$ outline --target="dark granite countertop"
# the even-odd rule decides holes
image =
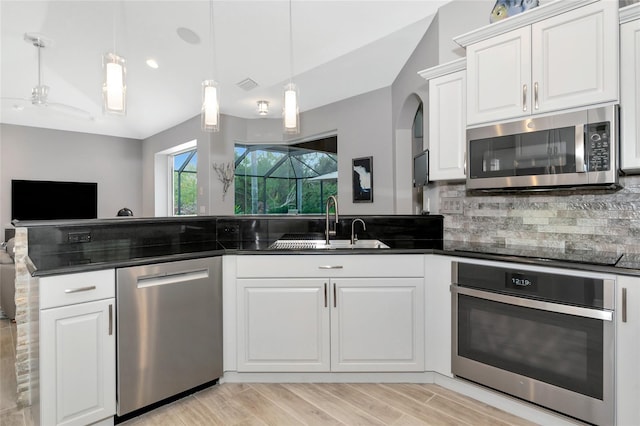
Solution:
[[[41,257],[31,271],[34,276],[45,276],[131,266],[229,254],[238,255],[363,255],[436,254],[465,258],[510,262],[523,264],[624,275],[640,276],[640,254],[632,255],[619,255],[611,253],[575,250],[562,250],[550,248],[514,247],[504,247],[488,244],[472,244],[453,241],[436,242],[401,241],[387,249],[314,249],[292,250],[270,249],[271,241],[244,241],[228,246],[218,243],[209,247],[166,247],[164,252],[156,247],[145,252],[138,250],[136,257],[132,257],[131,251],[115,248],[82,254],[83,261],[74,263],[72,259],[61,259],[59,254],[52,253],[49,257]]]

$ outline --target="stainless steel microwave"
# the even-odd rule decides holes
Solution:
[[[589,185],[612,188],[618,186],[618,105],[597,108],[522,120],[467,130],[467,189],[495,190],[524,189],[548,189]]]

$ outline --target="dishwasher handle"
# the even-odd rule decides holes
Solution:
[[[137,288],[142,288],[165,285],[175,284],[195,280],[209,278],[209,268],[202,269],[167,273],[153,274],[155,275],[140,276],[136,278]]]

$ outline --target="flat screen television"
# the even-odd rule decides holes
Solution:
[[[97,183],[29,180],[11,180],[11,220],[25,221],[30,220],[85,219],[97,218]]]

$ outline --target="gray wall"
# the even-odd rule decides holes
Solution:
[[[199,204],[200,214],[215,215],[231,215],[234,211],[233,185],[223,200],[222,185],[212,168],[212,163],[226,163],[234,160],[234,146],[235,142],[258,143],[286,143],[328,134],[338,134],[339,176],[347,177],[339,179],[338,195],[341,212],[347,214],[392,214],[393,198],[393,177],[391,117],[391,88],[387,87],[306,112],[301,114],[301,133],[294,138],[287,140],[283,137],[280,119],[264,119],[246,120],[222,115],[220,133],[207,134],[200,131],[199,116],[145,140],[143,144],[143,216],[154,216],[156,208],[155,192],[156,178],[154,171],[155,158],[159,152],[194,139],[198,139],[198,154]],[[373,156],[374,203],[352,203],[351,162],[353,158]]]
[[[0,227],[5,228],[10,226],[11,179],[78,181],[98,182],[98,216],[102,218],[115,217],[118,210],[125,206],[137,213],[142,210],[142,172],[141,168],[142,144],[140,140],[4,124],[0,124]]]
[[[419,71],[466,56],[465,51],[453,42],[452,38],[488,24],[489,15],[495,0],[455,0],[441,7],[425,34],[395,80],[392,85],[392,112],[395,179],[395,213],[412,214],[419,212],[422,195],[412,188],[412,175],[411,125],[419,103],[423,101],[425,114],[424,127],[424,148],[428,148],[428,82],[417,74]]]

